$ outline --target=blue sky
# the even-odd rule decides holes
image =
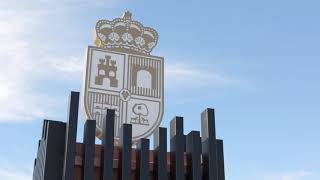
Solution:
[[[225,152],[226,174],[228,180],[320,180],[320,146],[319,141],[320,113],[320,10],[320,2],[315,0],[278,0],[258,1],[254,0],[198,1],[103,0],[64,0],[60,1],[32,0],[1,0],[0,5],[0,133],[1,140],[0,157],[0,179],[21,180],[31,179],[34,159],[36,155],[37,142],[40,137],[43,118],[65,121],[68,95],[71,90],[81,91],[84,56],[86,47],[93,44],[93,28],[98,19],[111,19],[121,16],[127,9],[133,13],[133,18],[158,30],[160,37],[159,42],[152,54],[165,57],[165,112],[162,126],[168,127],[169,122],[175,114],[185,117],[185,133],[194,130],[200,130],[200,113],[207,107],[216,108],[217,135],[225,141]],[[83,116],[80,112],[78,140],[82,138]]]

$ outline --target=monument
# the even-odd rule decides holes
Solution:
[[[126,12],[121,18],[117,18],[111,21],[107,20],[99,20],[95,28],[95,46],[88,46],[87,51],[84,80],[83,99],[85,118],[83,137],[83,142],[76,142],[80,96],[80,92],[71,92],[67,118],[66,122],[62,122],[50,120],[44,120],[42,134],[38,146],[38,152],[34,164],[33,180],[167,180],[225,180],[224,164],[223,141],[216,138],[215,119],[215,110],[208,108],[201,113],[201,131],[192,131],[185,136],[183,125],[183,117],[174,117],[170,123],[170,142],[167,144],[167,128],[159,127],[163,115],[164,97],[163,87],[164,83],[164,58],[150,55],[158,40],[158,34],[154,29],[144,26],[137,21],[132,20],[131,12]],[[148,137],[153,133],[153,149],[150,149],[150,141]],[[100,139],[101,143],[96,144],[96,136]],[[170,152],[166,149],[170,144]]]

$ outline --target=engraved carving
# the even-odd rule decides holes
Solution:
[[[145,118],[149,115],[149,111],[146,104],[142,103],[138,103],[140,104],[135,104],[132,109],[133,113],[138,116],[131,118],[131,122],[132,124],[149,125],[149,123],[148,119]]]
[[[111,56],[105,56],[105,59],[99,59],[100,63],[97,65],[98,70],[98,74],[95,79],[95,84],[98,85],[103,85],[103,80],[106,79],[104,78],[109,79],[111,88],[112,87],[118,87],[118,81],[116,75],[117,70],[116,61],[111,60]]]
[[[101,20],[96,24],[95,33],[95,44],[99,47],[111,49],[118,51],[123,51],[127,52],[129,51],[142,54],[149,54],[157,44],[158,38],[158,33],[154,29],[149,27],[145,27],[139,22],[132,19],[132,14],[126,11],[122,18],[117,18],[111,21],[107,20]]]

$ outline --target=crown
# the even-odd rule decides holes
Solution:
[[[158,33],[152,28],[148,27],[144,27],[140,22],[132,20],[132,14],[128,11],[120,18],[116,18],[111,21],[107,20],[99,20],[96,25],[95,30],[95,44],[99,47],[111,49],[116,50],[123,51],[123,50],[132,52],[145,54],[149,54],[156,45],[158,40]]]

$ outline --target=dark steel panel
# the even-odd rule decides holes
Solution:
[[[74,166],[75,158],[75,148],[77,132],[78,115],[79,101],[79,92],[71,92],[71,94],[69,98],[69,103],[67,128],[66,133],[66,141],[64,163],[63,180],[74,180],[75,172]]]
[[[223,144],[223,140],[217,139],[217,154],[218,170],[218,180],[225,180],[225,176],[224,161],[224,155]]]
[[[192,131],[187,135],[186,142],[186,148],[188,160],[191,164],[190,168],[188,170],[189,174],[187,178],[187,180],[201,180],[202,176],[201,169],[201,145],[200,132],[198,131]]]
[[[137,176],[137,180],[148,180],[149,178],[149,156],[150,150],[149,152],[150,147],[150,143],[149,139],[141,138],[143,139],[140,139],[137,145],[137,160],[136,158],[137,164],[137,172],[136,170]]]
[[[171,154],[170,152],[171,158],[170,157],[172,165],[173,163],[173,168],[172,179],[179,180],[183,180],[184,178],[184,153],[185,141],[183,131],[183,118],[181,117],[175,117],[170,123],[170,146]]]
[[[96,125],[96,121],[94,120],[87,120],[85,123],[84,129],[84,133],[83,142],[84,143],[83,148],[84,155],[83,160],[83,180],[92,180],[94,177],[94,167],[95,147],[95,137]]]
[[[77,125],[79,98],[79,93],[73,92],[71,94],[68,116],[68,123],[59,122],[48,120],[44,121],[42,137],[39,142],[37,158],[34,165],[33,180],[99,180],[106,180],[119,179],[126,180],[137,179],[144,180],[152,178],[158,180],[176,179],[199,180],[203,179],[208,180],[225,180],[224,163],[223,141],[216,138],[214,110],[210,109],[205,110],[201,115],[201,119],[202,139],[198,131],[192,131],[186,137],[183,133],[183,117],[177,117],[171,121],[170,126],[170,158],[171,162],[168,162],[167,155],[167,128],[157,128],[154,134],[154,152],[150,154],[150,141],[147,139],[141,139],[137,145],[136,154],[132,154],[132,126],[129,124],[124,124],[120,133],[120,147],[114,147],[114,126],[115,110],[108,110],[103,128],[102,145],[95,145],[95,120],[88,120],[85,125],[84,132],[84,143],[77,146],[77,157],[75,160],[75,144]],[[136,160],[136,164],[132,164],[132,159]],[[96,163],[97,167],[93,166],[96,158]],[[170,177],[169,174],[168,167],[170,167]],[[67,179],[67,177],[73,177],[73,179]],[[187,172],[184,171],[186,167]],[[203,153],[202,159],[201,152]]]
[[[215,118],[214,109],[206,109],[205,111],[201,113],[201,125],[202,141],[202,145],[203,165],[203,175],[204,179],[209,180],[218,180],[217,177],[217,164],[216,139],[215,122]]]
[[[155,163],[155,167],[154,167],[156,172],[154,175],[155,180],[166,180],[168,179],[167,162],[167,129],[165,128],[160,127],[156,129],[154,133],[154,147]]]
[[[65,137],[66,123],[54,121],[46,120],[44,121],[42,137],[39,143],[38,148],[37,159],[35,160],[35,164],[33,176],[33,180],[53,180],[62,179],[63,167],[64,160],[65,142]]]
[[[108,109],[104,123],[103,129],[101,154],[102,172],[102,180],[112,180],[113,172],[113,153],[114,139],[114,126],[115,110]]]
[[[120,130],[120,151],[121,157],[120,155],[121,161],[120,159],[121,167],[121,173],[120,175],[122,180],[131,180],[131,172],[132,148],[132,125],[130,124],[123,124]]]
[[[62,179],[63,175],[63,167],[65,148],[65,139],[66,127],[66,123],[54,121],[48,121],[47,125],[46,146],[46,159],[44,172],[44,180],[51,180]]]

